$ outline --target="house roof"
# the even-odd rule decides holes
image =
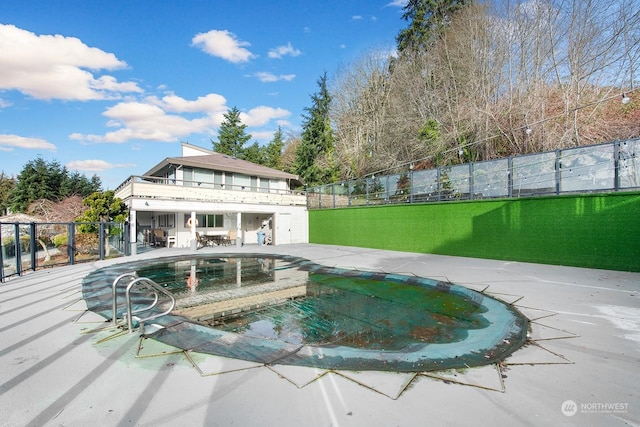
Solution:
[[[171,165],[178,166],[183,166],[213,170],[238,173],[267,178],[287,179],[301,182],[299,176],[275,169],[208,150],[198,147],[188,145],[189,149],[194,149],[204,154],[200,155],[190,155],[179,157],[170,157],[166,158],[144,174],[147,176],[154,176]]]

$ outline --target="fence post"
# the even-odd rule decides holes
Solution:
[[[561,161],[561,150],[557,149],[555,151],[555,188],[555,194],[558,195],[560,194],[561,186],[560,179],[561,181],[561,170],[562,166]]]
[[[124,241],[124,255],[126,256],[130,256],[131,254],[130,239],[131,235],[130,230],[130,226],[129,222],[125,222],[124,227],[123,237]]]
[[[437,181],[437,194],[438,192],[437,200],[440,201],[442,200],[441,193],[441,168],[439,167],[437,167],[436,177]]]
[[[75,262],[75,223],[72,222],[68,224],[68,250],[69,264],[74,266]]]
[[[0,223],[0,283],[4,282],[4,245],[2,245],[2,228]]]
[[[21,250],[20,243],[19,224],[17,221],[14,225],[14,244],[16,267],[16,272],[19,276],[22,275],[21,263]]]
[[[614,191],[619,191],[620,184],[619,167],[619,142],[620,141],[616,140],[613,145],[614,155]]]
[[[472,200],[474,199],[474,162],[470,162],[469,165],[469,199]]]
[[[36,230],[36,226],[35,222],[30,222],[30,247],[31,267],[32,271],[36,271],[37,255],[37,251]]]
[[[99,243],[98,247],[99,253],[99,258],[100,260],[104,260],[105,256],[105,247],[104,243],[105,237],[105,223],[100,221],[99,226],[99,231],[98,235]]]
[[[508,197],[513,199],[513,157],[509,155],[508,160],[507,182],[508,184]]]

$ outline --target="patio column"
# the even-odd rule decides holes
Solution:
[[[191,250],[193,251],[197,250],[196,228],[197,225],[196,212],[192,210],[190,220],[191,242]]]
[[[236,216],[236,245],[237,247],[241,247],[243,245],[243,241],[244,237],[242,233],[242,213],[238,212]]]
[[[137,211],[131,209],[129,217],[129,233],[130,255],[137,255]]]

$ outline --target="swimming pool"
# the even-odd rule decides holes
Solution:
[[[270,364],[283,364],[331,369],[415,372],[486,365],[502,360],[525,343],[528,326],[528,320],[512,306],[462,286],[427,278],[326,267],[298,257],[276,255],[227,253],[211,255],[202,254],[125,263],[98,269],[83,279],[83,293],[89,309],[109,319],[111,315],[111,282],[122,273],[134,271],[141,277],[149,277],[171,292],[178,301],[171,314],[153,321],[162,327],[148,336],[182,349]]]

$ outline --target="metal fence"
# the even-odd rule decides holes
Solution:
[[[0,282],[4,282],[6,278],[16,275],[21,275],[25,272],[47,267],[73,264],[129,255],[129,248],[127,244],[129,231],[125,224],[101,222],[97,223],[50,223],[42,222],[20,223],[6,223],[0,222]]]
[[[640,189],[640,138],[630,140],[564,149],[528,155],[421,170],[412,170],[410,165],[405,172],[390,175],[372,176],[307,189],[307,209],[319,209],[390,204],[519,197],[612,191]]]

